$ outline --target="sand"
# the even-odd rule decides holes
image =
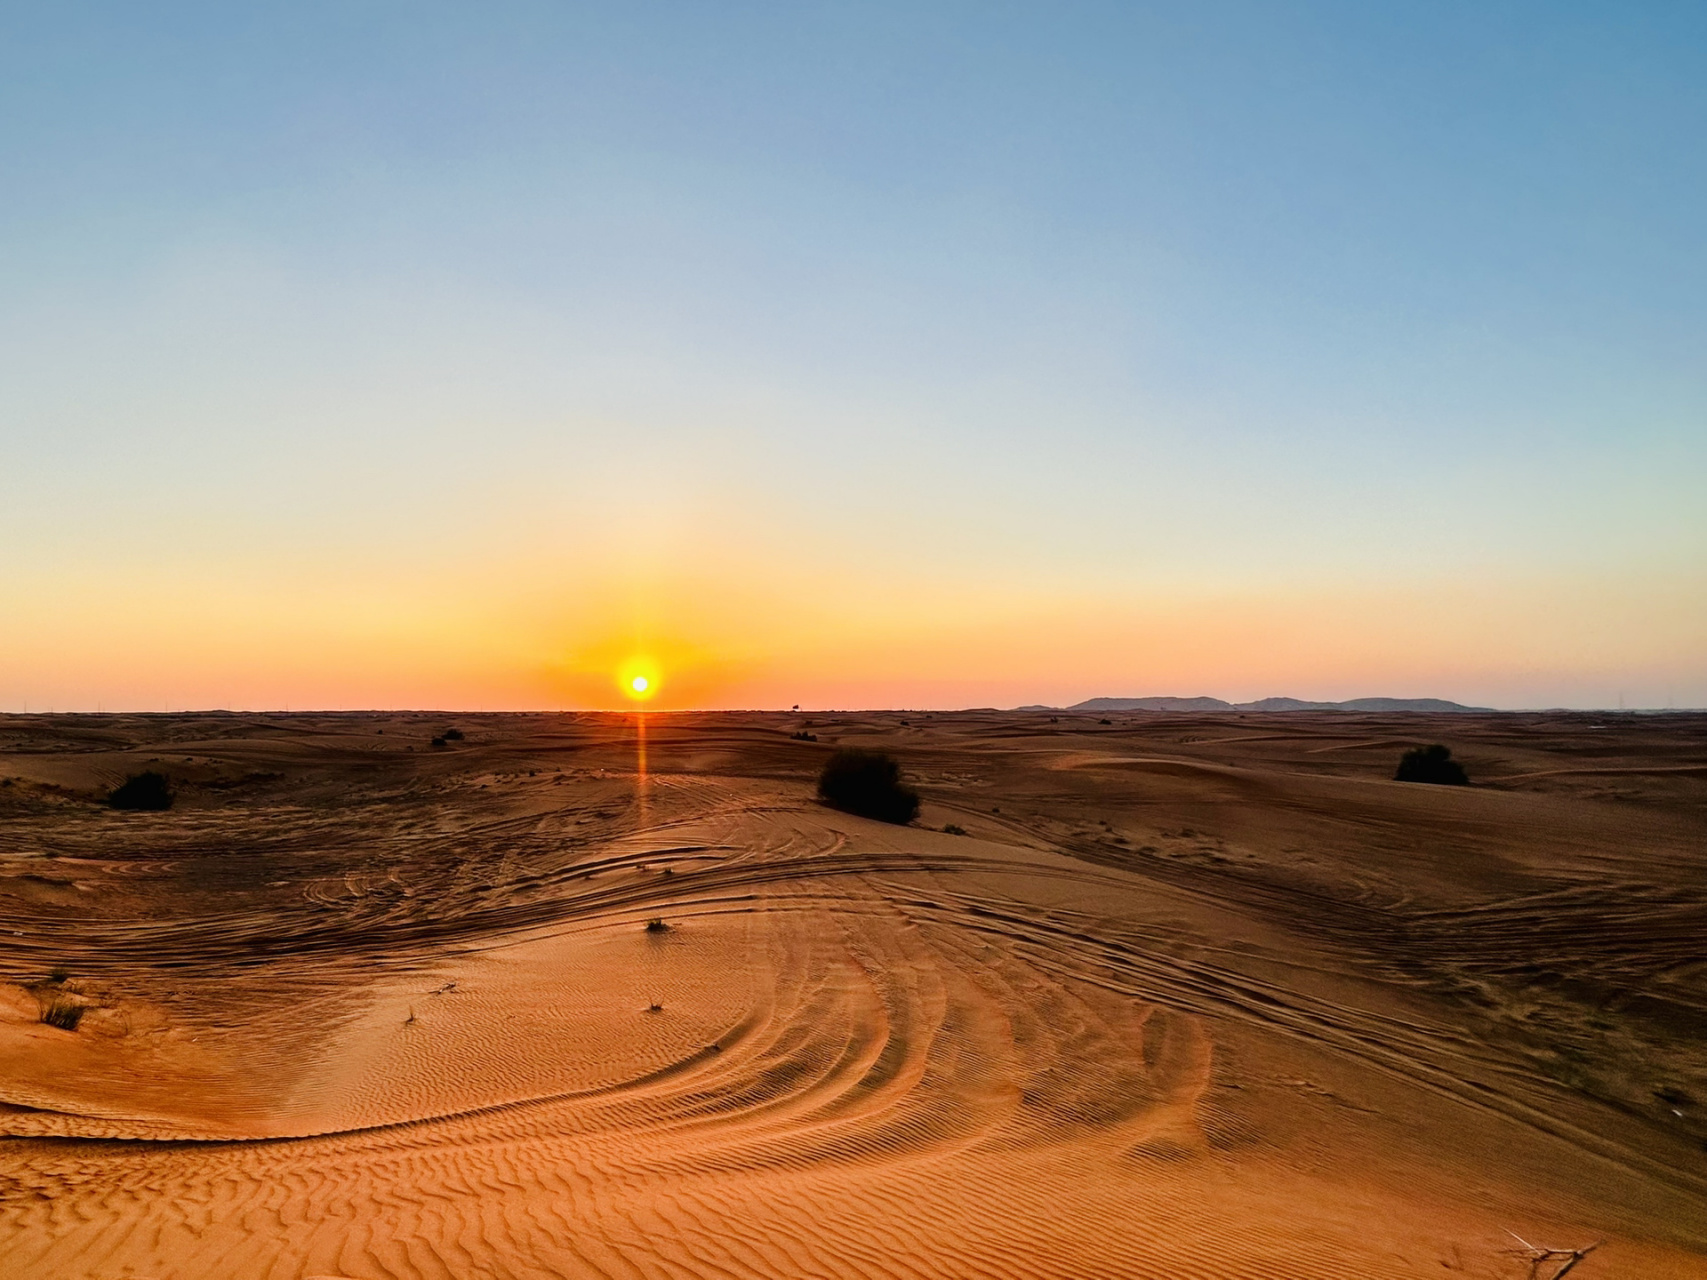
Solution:
[[[1598,1244],[1571,1279],[1707,1277],[1707,717],[1167,713],[861,715],[211,715],[0,718],[0,958],[0,1275],[9,1280],[391,1277],[1521,1277],[1531,1273],[1511,1233],[1553,1248]],[[890,827],[822,808],[811,796],[817,768],[838,743],[895,751],[926,797],[918,825]],[[1449,743],[1479,785],[1463,790],[1389,781],[1406,745]],[[95,799],[127,774],[152,766],[173,777],[180,802],[167,814],[113,812]],[[74,1031],[38,1020],[53,1001],[86,1008]],[[428,740],[454,724],[466,737],[436,750]]]

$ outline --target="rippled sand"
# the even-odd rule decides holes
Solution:
[[[0,717],[0,923],[0,1277],[78,1277],[1243,1277],[1526,1276],[1511,1234],[1559,1248],[1601,1243],[1571,1278],[1707,1276],[1707,718],[1264,716],[963,715],[647,716],[567,716]],[[810,798],[815,769],[836,742],[894,749],[926,793],[921,825],[899,829],[825,810]],[[1482,784],[1467,791],[1388,782],[1404,745],[1447,740]],[[171,773],[182,800],[169,814],[115,814],[89,797],[143,766]],[[75,1032],[37,1020],[55,998],[88,1008]],[[439,751],[427,739],[454,722],[467,738]]]

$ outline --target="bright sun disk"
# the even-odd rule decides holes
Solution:
[[[657,696],[660,685],[660,673],[654,659],[644,655],[636,655],[621,664],[615,673],[617,688],[624,698],[637,702],[646,702]]]

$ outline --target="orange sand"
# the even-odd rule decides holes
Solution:
[[[361,1277],[1522,1277],[1510,1232],[1556,1247],[1603,1242],[1571,1280],[1707,1275],[1707,717],[1114,715],[962,714],[648,716],[643,774],[634,716],[343,716],[0,717],[0,922],[0,1276],[13,1280]],[[836,743],[893,749],[926,794],[920,826],[897,829],[823,809],[810,798],[816,769]],[[1446,740],[1481,785],[1465,791],[1387,781],[1405,745]],[[168,814],[113,813],[92,797],[143,766],[171,774],[181,802]],[[41,1002],[57,996],[89,1007],[75,1032],[39,1023]],[[426,740],[454,722],[468,737],[442,751]]]

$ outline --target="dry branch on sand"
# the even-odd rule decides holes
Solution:
[[[1529,1262],[1529,1280],[1559,1280],[1579,1265],[1586,1257],[1605,1242],[1601,1241],[1576,1249],[1557,1249],[1534,1245],[1514,1233],[1507,1231],[1523,1248],[1507,1252],[1526,1258]],[[1549,1271],[1545,1269],[1556,1264],[1558,1269]]]

